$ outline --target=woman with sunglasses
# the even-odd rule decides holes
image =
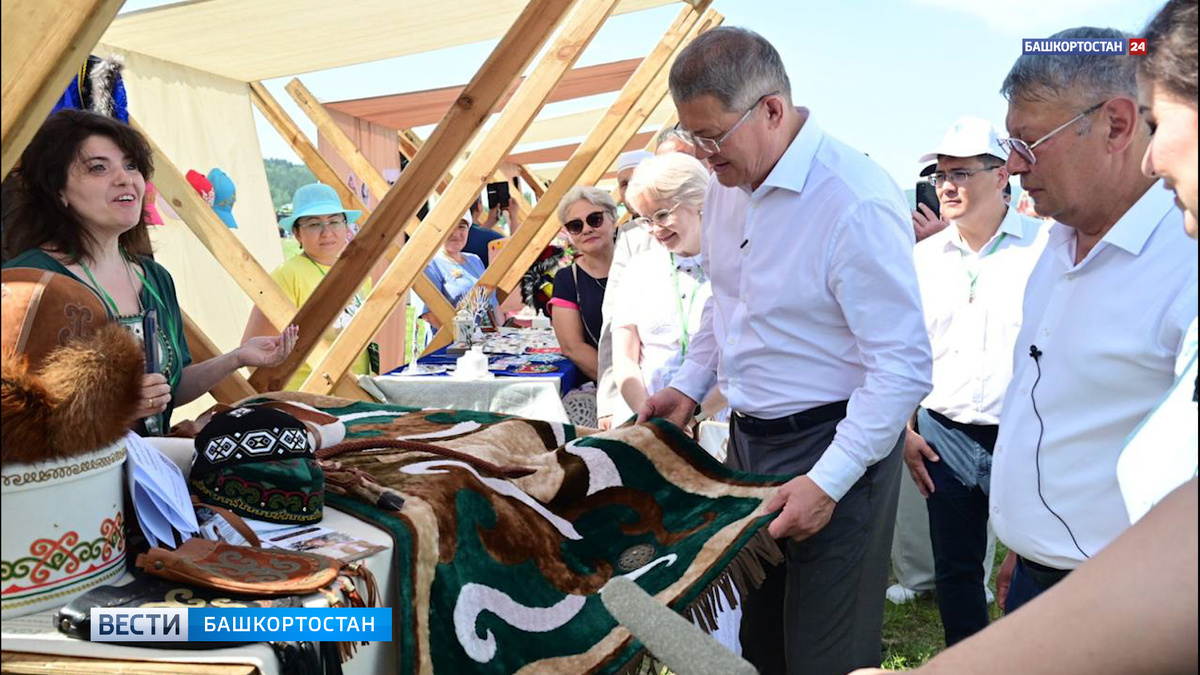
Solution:
[[[627,280],[612,303],[613,357],[614,376],[623,400],[615,404],[614,419],[621,422],[639,410],[649,396],[665,387],[681,364],[689,346],[689,338],[698,331],[704,307],[711,294],[711,286],[700,263],[702,208],[710,175],[702,163],[688,154],[670,153],[645,160],[634,174],[628,188],[629,199],[657,243],[652,249],[634,256],[626,268]],[[725,408],[724,398],[717,392],[713,401],[706,402],[705,409]]]
[[[554,330],[564,355],[572,361],[586,377],[594,381],[598,372],[597,346],[600,341],[603,323],[602,308],[615,242],[616,203],[608,193],[595,187],[578,186],[569,191],[559,206],[558,213],[572,247],[578,254],[573,264],[558,271],[554,279],[551,317]]]

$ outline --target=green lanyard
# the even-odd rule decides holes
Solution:
[[[176,335],[172,316],[166,304],[144,275],[134,267],[130,268],[143,284],[143,288],[147,290],[157,303],[162,315],[167,334],[167,338],[173,348],[178,352],[175,342]],[[86,264],[80,259],[79,264],[93,285],[100,293],[112,312],[112,316],[114,320],[119,318],[120,312],[114,300],[98,282]],[[178,381],[178,371],[172,374],[172,384]]]
[[[699,292],[702,281],[693,289],[685,314],[679,280],[679,273],[675,261],[675,257],[672,252],[670,258],[675,294],[680,319],[681,333],[681,354],[686,356],[689,344],[689,323],[695,300]]]
[[[969,269],[965,271],[970,281],[969,290],[968,302],[972,304],[975,298],[976,288],[980,272],[973,274]],[[1001,235],[985,253],[980,259],[988,257],[996,251],[1009,234],[1003,232]],[[965,260],[966,253],[960,249],[960,253]]]

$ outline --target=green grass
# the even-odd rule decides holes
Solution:
[[[884,668],[896,670],[909,670],[921,666],[945,648],[943,629],[935,600],[931,594],[904,605],[896,605],[886,601],[883,631]],[[995,591],[995,577],[1008,551],[997,542],[992,577],[989,581],[989,587]],[[1002,613],[994,603],[990,607],[992,621],[997,620]]]

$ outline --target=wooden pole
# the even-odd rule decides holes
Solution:
[[[405,293],[436,252],[502,160],[508,155],[545,104],[560,80],[570,69],[615,8],[618,0],[581,0],[560,32],[534,69],[524,80],[506,106],[494,126],[489,130],[400,255],[390,266],[352,321],[343,330],[326,356],[301,389],[313,393],[324,393],[325,388],[321,378],[343,372],[352,363],[354,350],[363,346],[394,306],[397,296]],[[418,159],[430,150],[418,152]]]
[[[721,24],[725,17],[711,9],[696,24],[656,75],[653,81],[610,139],[600,150],[590,156],[576,157],[588,165],[571,184],[593,184],[601,180],[618,156],[628,139],[632,137],[668,93],[668,75],[675,56],[697,35]],[[512,265],[502,272],[497,270],[497,290],[503,296],[511,292],[540,252],[553,238],[561,226],[557,218],[557,204],[567,189],[554,190],[564,177],[561,173],[547,194],[548,207],[545,211],[547,217],[537,232],[531,232],[532,240],[529,245],[518,252]],[[557,197],[552,197],[551,192],[561,192]],[[568,166],[575,162],[574,157]]]
[[[700,23],[700,14],[712,1],[702,0],[699,8],[685,7],[670,26],[659,43],[643,61],[627,82],[616,100],[580,146],[559,175],[544,192],[530,217],[484,274],[479,283],[492,288],[498,287],[502,279],[519,279],[547,243],[538,244],[535,240],[555,213],[559,202],[570,188],[578,184],[591,161],[605,144],[609,143],[623,120],[628,116],[651,83],[680,47],[691,29]],[[620,148],[629,139],[621,137],[615,145]]]
[[[3,19],[0,31],[0,56],[2,63],[0,78],[0,177],[6,177],[69,83],[120,9],[125,0],[3,0],[0,10]]]
[[[258,390],[274,388],[286,382],[319,343],[320,335],[314,331],[330,324],[342,310],[369,271],[386,252],[388,246],[416,213],[451,164],[476,134],[518,75],[524,71],[573,4],[573,0],[531,0],[526,6],[480,70],[467,86],[429,139],[426,151],[418,154],[377,208],[375,217],[365,224],[295,318],[301,329],[296,350],[280,365],[271,369],[258,369],[250,380]]]

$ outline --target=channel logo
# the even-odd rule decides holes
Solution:
[[[91,608],[90,612],[92,641],[101,641],[132,642],[136,641],[155,642],[187,642],[189,636],[188,609],[184,608],[171,609],[125,608]]]
[[[391,641],[391,610],[386,608],[209,608],[91,608],[91,640],[103,642],[254,642],[284,640],[302,641],[375,642]]]
[[[1145,39],[1139,39],[1129,40],[1119,39],[1022,39],[1022,51],[1023,55],[1040,54],[1092,54],[1127,55],[1127,47],[1131,47],[1134,42],[1141,42],[1141,53],[1145,54]]]

